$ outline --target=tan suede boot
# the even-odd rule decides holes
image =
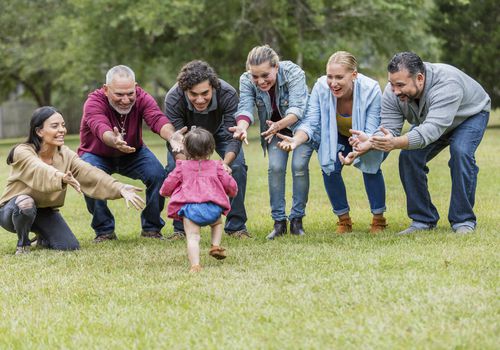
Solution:
[[[372,219],[372,221],[370,229],[370,233],[374,234],[379,233],[385,230],[385,229],[388,225],[386,219],[383,215],[376,216],[374,215]]]
[[[352,222],[350,217],[348,213],[343,215],[339,216],[339,220],[337,223],[337,231],[336,229],[337,234],[342,234],[352,232]]]

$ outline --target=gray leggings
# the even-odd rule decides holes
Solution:
[[[21,195],[12,199],[0,208],[0,225],[6,230],[12,232],[17,233],[18,237],[17,247],[30,246],[29,234],[30,230],[38,235],[38,244],[47,248],[59,250],[74,250],[79,249],[79,242],[64,220],[59,211],[51,208],[36,208],[33,199],[26,195]]]

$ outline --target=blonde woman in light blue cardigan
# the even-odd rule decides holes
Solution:
[[[352,150],[350,143],[353,139],[350,130],[362,130],[368,135],[373,134],[378,128],[380,124],[380,111],[381,91],[378,82],[357,72],[357,61],[353,55],[344,51],[340,51],[333,54],[328,61],[326,68],[326,75],[318,79],[311,93],[304,118],[297,127],[293,137],[280,136],[281,140],[280,147],[284,150],[292,150],[304,143],[311,143],[317,150],[326,190],[333,208],[333,212],[339,217],[337,228],[338,233],[352,232],[352,223],[349,213],[350,209],[348,204],[346,190],[341,174],[343,166],[341,158],[347,156]],[[365,187],[373,216],[370,232],[374,233],[384,230],[387,225],[386,220],[383,215],[386,209],[385,202],[385,185],[380,166],[384,158],[384,152],[377,151],[368,153],[356,159],[354,165],[362,171]]]

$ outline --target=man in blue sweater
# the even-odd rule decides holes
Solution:
[[[359,153],[347,156],[347,162],[351,162],[354,157],[371,149],[376,149],[388,152],[394,149],[402,149],[399,159],[400,176],[407,198],[407,212],[412,221],[411,226],[398,234],[405,235],[421,230],[430,230],[436,227],[439,217],[436,207],[432,203],[427,184],[428,162],[449,145],[451,158],[448,164],[450,168],[452,185],[448,219],[454,232],[464,234],[473,232],[476,226],[476,217],[473,211],[478,170],[475,160],[475,152],[482,139],[488,122],[491,105],[490,98],[479,83],[455,67],[445,64],[424,63],[419,56],[411,52],[402,52],[395,55],[388,65],[389,83],[385,89],[382,100],[381,121],[382,128],[366,141],[366,136],[356,131],[352,131],[360,140],[355,148]],[[410,131],[401,136],[401,132],[405,119],[412,125]]]

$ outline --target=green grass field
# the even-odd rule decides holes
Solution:
[[[139,212],[126,208],[122,200],[109,204],[115,215],[119,240],[96,245],[91,242],[94,237],[83,198],[70,189],[62,213],[80,241],[82,250],[75,252],[59,252],[35,249],[27,256],[13,256],[17,236],[0,228],[0,349],[202,349],[498,349],[500,342],[499,224],[500,166],[500,115],[496,112],[476,155],[480,169],[475,208],[479,226],[475,234],[459,237],[451,233],[447,220],[450,186],[447,150],[430,163],[429,184],[433,200],[442,218],[436,231],[400,238],[393,234],[408,226],[404,196],[397,170],[398,152],[393,152],[382,166],[386,181],[389,228],[378,236],[368,234],[370,214],[361,174],[357,169],[347,167],[344,171],[355,232],[343,236],[335,235],[336,222],[324,189],[316,155],[311,160],[311,189],[305,225],[307,236],[299,238],[289,236],[269,243],[264,239],[272,227],[267,188],[267,159],[263,158],[255,127],[245,152],[249,169],[246,204],[249,218],[248,225],[254,239],[241,241],[224,237],[223,243],[230,257],[220,262],[208,257],[209,231],[204,228],[202,236],[202,273],[189,276],[185,242],[158,241],[140,238]],[[4,158],[15,140],[3,140],[0,145],[0,184],[3,189],[8,171]],[[162,163],[166,162],[164,143],[157,136],[146,133],[147,142]],[[74,150],[78,144],[78,136],[69,136],[66,143]],[[172,232],[170,221],[162,232],[167,235]],[[292,194],[287,195],[289,209]]]

